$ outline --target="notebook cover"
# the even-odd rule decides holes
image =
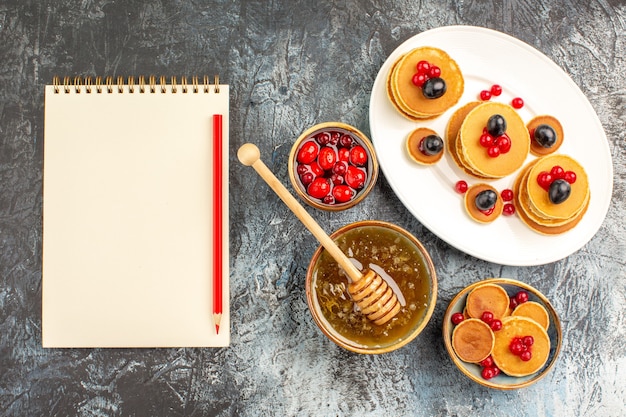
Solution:
[[[42,320],[42,343],[44,347],[194,347],[227,346],[230,341],[228,266],[228,85],[220,85],[220,92],[183,92],[179,85],[178,91],[130,92],[128,86],[108,92],[55,92],[55,86],[47,86],[45,92]],[[218,335],[212,320],[213,178],[212,116],[223,114],[223,251],[223,314]]]

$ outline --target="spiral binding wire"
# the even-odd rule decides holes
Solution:
[[[107,77],[97,76],[93,80],[91,76],[82,77],[78,76],[73,78],[66,76],[62,79],[58,76],[53,77],[53,85],[55,94],[63,93],[68,94],[73,90],[77,93],[83,91],[89,95],[93,90],[97,93],[113,93],[116,88],[118,93],[124,93],[127,85],[129,93],[135,93],[136,90],[140,93],[155,93],[159,92],[163,94],[167,92],[167,86],[171,86],[171,93],[177,93],[179,90],[179,85],[181,93],[197,93],[201,91],[205,93],[209,93],[213,85],[213,93],[220,93],[219,75],[215,75],[213,84],[210,83],[209,76],[205,75],[200,84],[200,78],[196,76],[191,77],[191,83],[188,83],[187,76],[182,76],[179,84],[176,76],[171,76],[169,85],[167,82],[167,77],[150,75],[146,82],[146,76],[140,75],[136,84],[134,76],[128,76],[125,81],[124,76],[105,76]]]

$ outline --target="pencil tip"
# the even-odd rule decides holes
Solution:
[[[219,334],[219,327],[221,323],[222,314],[220,313],[214,313],[213,315],[213,319],[216,329],[216,334]]]

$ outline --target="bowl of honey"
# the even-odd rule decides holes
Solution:
[[[401,305],[401,310],[393,319],[382,325],[375,324],[362,314],[348,293],[349,278],[325,249],[320,246],[314,254],[309,264],[306,277],[306,293],[309,309],[315,322],[325,336],[338,345],[350,351],[363,354],[378,354],[391,352],[407,344],[417,337],[426,326],[432,315],[437,300],[437,277],[433,262],[423,244],[409,232],[394,224],[382,221],[368,220],[349,224],[329,235],[359,270],[369,269],[380,275],[394,291]]]

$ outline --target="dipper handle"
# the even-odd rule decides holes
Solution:
[[[354,284],[364,276],[354,265],[328,235],[276,177],[260,158],[260,152],[257,146],[251,143],[246,143],[239,148],[237,155],[241,163],[247,166],[252,166],[255,170],[299,219],[316,238],[332,257],[346,273]]]

